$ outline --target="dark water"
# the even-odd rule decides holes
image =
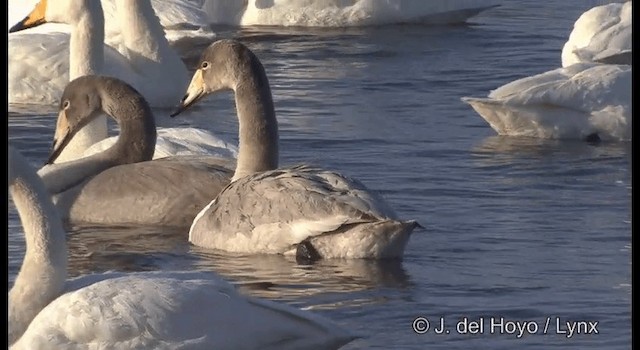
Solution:
[[[280,256],[228,256],[188,245],[185,233],[142,229],[136,231],[83,229],[69,235],[72,276],[105,270],[212,269],[238,284],[245,292],[319,312],[363,336],[345,349],[433,348],[466,349],[480,345],[485,348],[629,349],[631,341],[631,143],[613,143],[593,145],[575,141],[556,141],[499,137],[460,97],[486,95],[490,90],[515,79],[559,67],[561,49],[577,16],[600,1],[534,1],[518,0],[489,11],[471,20],[469,25],[438,27],[412,26],[325,30],[293,29],[220,29],[220,37],[237,37],[249,45],[263,61],[272,85],[280,125],[282,165],[307,161],[343,172],[380,191],[404,218],[416,219],[427,228],[411,237],[403,262],[325,261],[307,267]],[[54,123],[53,111],[22,111],[9,117],[9,141],[36,165],[43,162],[50,147]],[[213,130],[218,135],[236,140],[237,124],[230,94],[213,97],[190,115],[172,121],[163,110],[157,112],[159,126],[192,125]],[[14,278],[22,258],[24,245],[15,209],[9,209],[9,280]],[[432,325],[426,334],[418,335],[411,328],[416,317],[426,317]],[[192,63],[201,47],[180,47],[187,61]],[[569,335],[566,321],[583,321],[580,334]],[[449,334],[435,334],[441,317],[445,319]],[[529,328],[521,337],[514,321]],[[594,324],[599,334],[583,334]],[[468,321],[480,321],[485,328],[477,329]]]

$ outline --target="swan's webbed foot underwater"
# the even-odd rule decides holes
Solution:
[[[308,239],[306,239],[298,244],[296,250],[296,263],[303,265],[308,265],[313,263],[318,260],[322,259],[322,257]]]

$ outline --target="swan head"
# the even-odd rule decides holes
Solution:
[[[35,6],[33,10],[22,20],[9,29],[9,33],[11,33],[35,27],[47,23],[60,23],[73,24],[81,20],[85,14],[98,10],[102,12],[100,1],[86,0],[40,0]]]
[[[52,152],[46,164],[52,164],[57,158],[76,133],[84,126],[96,117],[100,115],[102,110],[102,103],[100,95],[99,86],[96,82],[97,76],[84,76],[71,81],[66,87],[60,100],[58,116],[53,143]]]
[[[195,72],[184,96],[175,110],[171,115],[171,118],[181,113],[209,94],[224,90],[235,90],[238,85],[247,79],[247,75],[254,71],[257,68],[263,70],[262,66],[258,59],[251,50],[241,43],[237,41],[229,39],[223,39],[215,42],[208,46],[201,55]]]

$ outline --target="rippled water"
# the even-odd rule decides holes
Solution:
[[[411,237],[403,262],[347,261],[323,261],[310,266],[298,265],[294,260],[278,256],[232,256],[189,246],[185,232],[83,228],[70,233],[70,275],[109,270],[207,269],[217,271],[240,286],[247,293],[284,302],[321,313],[363,336],[345,349],[431,348],[464,349],[479,345],[493,349],[530,348],[629,349],[631,342],[631,143],[612,143],[593,145],[575,141],[556,141],[499,137],[472,109],[458,100],[462,96],[481,96],[510,80],[560,67],[560,52],[575,20],[582,12],[602,1],[534,1],[516,0],[474,18],[469,25],[440,27],[408,26],[325,30],[261,28],[237,30],[220,28],[220,37],[237,37],[249,45],[263,61],[272,85],[280,125],[282,165],[308,162],[345,172],[382,193],[404,218],[416,219],[427,228]],[[36,165],[42,164],[50,148],[54,122],[53,110],[12,109],[9,119],[9,141]],[[211,129],[221,136],[236,140],[237,124],[230,94],[212,97],[190,114],[174,120],[164,110],[156,113],[159,126],[190,125]],[[21,262],[24,245],[15,208],[9,207],[9,278],[11,283]],[[538,334],[490,334],[500,317],[506,321],[531,321],[529,330]],[[566,321],[596,321],[598,334],[567,334]],[[459,334],[456,325],[464,318],[483,321],[484,328],[480,334]],[[426,317],[432,324],[427,334],[414,334],[411,323],[418,317]],[[188,62],[193,62],[202,47],[188,47],[180,47]],[[445,319],[450,334],[435,334],[441,316]],[[547,335],[542,334],[548,319]]]

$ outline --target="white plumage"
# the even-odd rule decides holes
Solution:
[[[9,189],[21,219],[26,239],[26,252],[21,269],[9,293],[9,317],[8,328],[10,349],[283,349],[335,349],[352,340],[353,336],[328,320],[316,315],[273,302],[242,296],[227,282],[211,272],[176,272],[108,273],[84,276],[66,281],[67,248],[64,230],[43,183],[21,155],[10,146],[9,151]]]

